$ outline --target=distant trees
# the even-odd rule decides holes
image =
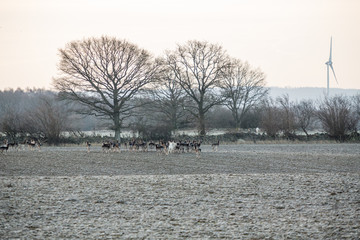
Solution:
[[[267,135],[272,138],[275,138],[281,129],[279,116],[280,110],[273,99],[272,98],[268,98],[263,101],[261,105],[261,112],[260,110],[261,117],[261,121],[260,126]]]
[[[325,98],[321,103],[318,108],[317,112],[317,116],[322,124],[323,128],[329,135],[337,140],[342,141],[346,140],[346,135],[352,132],[356,132],[356,128],[359,121],[359,116],[357,112],[357,107],[353,106],[349,98],[342,96],[334,96],[336,97]]]
[[[360,121],[359,106],[357,102],[359,100],[357,96],[351,98],[342,96],[335,96],[330,98],[326,98],[321,101],[315,106],[314,102],[310,100],[303,100],[298,103],[296,102],[291,102],[288,95],[285,95],[277,98],[276,101],[270,98],[263,102],[261,106],[261,113],[262,117],[261,126],[268,136],[274,137],[281,133],[285,137],[289,139],[294,139],[296,136],[296,131],[300,130],[304,132],[309,139],[308,129],[313,127],[313,126],[316,121],[320,122],[323,129],[330,137],[339,141],[344,141],[353,133],[357,134],[357,127]]]
[[[205,118],[207,113],[212,107],[221,103],[224,101],[224,96],[215,88],[220,85],[223,78],[222,74],[224,69],[228,63],[228,58],[221,46],[203,41],[188,41],[186,44],[177,46],[176,50],[167,52],[163,62],[170,70],[173,73],[174,79],[184,91],[191,101],[191,103],[186,104],[185,108],[197,119],[199,135],[203,137],[206,133],[206,123]]]
[[[24,123],[21,117],[21,112],[17,110],[12,111],[8,109],[6,109],[3,113],[1,119],[1,126],[2,132],[3,132],[11,139],[16,139],[17,134],[23,132],[24,132],[23,125]]]
[[[305,100],[298,102],[290,101],[289,95],[284,95],[274,99],[270,98],[265,84],[265,74],[259,69],[254,69],[247,63],[228,56],[221,46],[203,41],[189,41],[176,47],[174,51],[166,51],[164,55],[156,59],[147,51],[127,41],[104,36],[99,38],[92,38],[68,43],[64,49],[60,49],[59,76],[54,79],[54,86],[58,93],[38,90],[22,91],[22,89],[0,92],[0,131],[11,139],[16,139],[19,135],[43,138],[50,143],[56,143],[60,141],[62,131],[69,130],[70,124],[69,102],[74,103],[75,112],[92,116],[81,122],[94,131],[95,125],[115,130],[115,139],[120,140],[121,129],[125,126],[136,131],[145,139],[158,138],[169,139],[173,131],[186,127],[197,127],[199,136],[206,136],[206,127],[219,128],[254,128],[261,127],[268,136],[274,138],[280,135],[293,140],[299,131],[303,131],[307,137],[314,124],[319,124],[330,137],[340,141],[346,140],[349,134],[357,134],[360,116],[360,94],[350,98],[341,96],[326,98],[320,102]],[[96,117],[107,119],[101,123],[94,123]]]
[[[30,137],[40,139],[49,143],[50,144],[56,144],[60,142],[61,132],[71,129],[69,118],[71,113],[68,110],[68,105],[61,104],[57,101],[55,93],[49,91],[39,90],[32,90],[26,91],[18,90],[14,91],[10,90],[8,91],[0,92],[1,105],[0,106],[0,129],[7,137],[9,141],[15,141],[18,139]]]
[[[68,107],[60,104],[55,97],[55,95],[42,95],[37,98],[33,109],[28,109],[26,113],[24,125],[26,132],[38,137],[45,139],[49,144],[59,143],[60,141],[62,131],[69,130],[69,119],[70,113]]]
[[[298,103],[296,103],[294,107],[295,115],[297,126],[299,128],[305,133],[307,138],[309,137],[308,129],[312,126],[315,121],[315,115],[316,111],[313,100],[303,100]]]
[[[289,139],[293,139],[295,135],[295,133],[298,127],[295,116],[295,110],[294,105],[290,100],[288,95],[284,95],[282,96],[277,98],[276,101],[278,105],[278,109],[279,109],[277,116],[279,124],[279,128],[282,132],[285,137]]]
[[[62,98],[79,102],[88,109],[82,108],[79,112],[107,117],[114,122],[115,138],[118,139],[124,119],[135,113],[132,111],[138,106],[131,100],[146,86],[150,83],[158,82],[157,86],[151,90],[154,99],[152,107],[161,106],[157,108],[171,129],[177,129],[178,125],[187,118],[184,110],[189,113],[197,120],[199,135],[203,137],[206,133],[206,115],[211,108],[222,103],[228,98],[227,105],[232,112],[237,127],[239,127],[242,119],[248,110],[266,95],[264,75],[260,70],[251,70],[248,64],[243,64],[239,61],[230,62],[229,58],[221,46],[203,41],[189,41],[183,45],[178,45],[174,51],[167,51],[164,57],[159,61],[153,60],[149,53],[128,42],[106,37],[102,37],[98,39],[94,38],[69,43],[65,49],[60,50],[61,60],[59,66],[62,75],[54,80],[54,86],[59,91]]]
[[[23,120],[22,116],[24,115],[24,107],[23,103],[26,101],[23,101],[24,93],[22,90],[19,89],[15,91],[12,90],[1,92],[0,97],[0,121],[1,131],[7,135],[11,139],[15,139],[17,134],[23,131]]]
[[[163,64],[162,67],[157,76],[157,80],[147,92],[150,93],[150,97],[152,102],[146,106],[147,112],[151,111],[153,114],[149,113],[150,116],[151,114],[162,126],[166,125],[166,129],[170,130],[170,133],[185,125],[189,118],[188,113],[185,109],[186,101],[186,96],[184,91],[176,80],[174,74],[167,65]]]
[[[209,128],[226,128],[231,129],[235,126],[231,111],[227,108],[222,105],[217,105],[212,108],[209,112],[207,116],[206,123]]]
[[[259,127],[271,138],[285,137],[289,139],[303,138],[298,135],[298,131],[303,131],[308,139],[312,139],[309,131],[315,129],[325,131],[324,140],[328,137],[338,141],[359,140],[359,133],[360,113],[359,108],[360,94],[352,97],[338,96],[324,99],[318,102],[307,100],[296,102],[290,101],[289,95],[284,95],[275,99],[267,98],[250,109],[245,115],[242,122],[242,128],[255,128]],[[59,101],[55,92],[40,90],[30,90],[24,91],[19,89],[15,90],[0,91],[0,131],[10,141],[17,141],[29,138],[36,138],[51,144],[58,144],[64,140],[61,132],[76,130],[83,120],[69,111],[74,107],[69,102]],[[180,112],[184,113],[183,106],[187,107],[186,95],[180,94],[176,104],[170,105],[172,97],[165,97],[166,93],[160,94],[161,91],[171,92],[168,88],[173,88],[163,83],[163,87],[157,95],[159,104],[155,103],[154,99],[146,98],[147,104],[137,109],[137,113],[127,120],[128,128],[134,130],[143,138],[147,140],[153,139],[170,139],[172,130],[170,114],[166,115],[162,108],[170,110],[174,106],[178,107]],[[223,105],[217,105],[210,109],[207,115],[206,124],[211,128],[233,128],[234,122],[231,111]],[[186,127],[196,127],[192,121],[188,121],[190,116],[178,114],[175,118],[178,131]],[[96,126],[101,129],[102,125],[96,119],[86,118],[90,121],[86,127],[87,131],[89,125]],[[85,130],[83,127],[78,130]],[[139,100],[134,98],[134,102]],[[182,89],[174,87],[178,90]]]
[[[243,117],[240,127],[244,129],[255,129],[260,127],[261,123],[261,114],[260,114],[262,110],[261,107],[261,102],[249,109]],[[234,126],[233,124],[232,126]]]
[[[313,124],[315,120],[315,108],[311,100],[305,100],[298,102],[300,103],[290,101],[289,95],[282,95],[284,96],[277,97],[276,100],[269,98],[263,102],[260,106],[260,110],[262,117],[261,126],[264,130],[269,136],[274,137],[280,133],[288,139],[294,139],[296,136],[296,131],[300,130],[304,132],[308,138],[308,130]]]
[[[235,123],[235,128],[240,128],[242,122],[244,118],[251,108],[255,107],[260,101],[266,97],[268,91],[265,87],[265,74],[259,69],[252,69],[248,63],[244,63],[237,59],[231,59],[230,63],[224,69],[223,75],[224,79],[220,86],[226,99],[224,102],[224,104],[232,113]]]
[[[79,113],[94,115],[108,118],[112,120],[115,133],[115,138],[119,140],[123,120],[131,115],[131,111],[137,107],[132,100],[147,84],[153,81],[157,69],[157,65],[148,51],[141,49],[136,45],[126,41],[104,36],[100,38],[92,38],[81,41],[74,41],[66,45],[66,48],[60,50],[60,60],[59,69],[61,74],[58,78],[54,79],[54,86],[60,92],[60,96],[64,99],[75,101],[81,104],[83,108],[79,109]]]
[[[352,98],[353,108],[358,117],[360,118],[360,93],[358,94],[353,96]]]

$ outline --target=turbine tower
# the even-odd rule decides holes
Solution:
[[[331,36],[330,47],[330,53],[329,60],[325,63],[327,66],[327,96],[329,96],[329,69],[330,67],[332,71],[336,81],[338,84],[337,80],[334,70],[332,63],[333,63],[332,60],[332,38]]]

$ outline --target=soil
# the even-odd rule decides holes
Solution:
[[[210,239],[228,238],[253,239],[360,239],[360,144],[242,144],[220,146],[215,153],[210,146],[203,146],[200,154],[184,153],[160,154],[151,149],[147,152],[137,152],[125,150],[105,152],[98,146],[94,146],[88,153],[85,146],[67,147],[46,147],[31,150],[24,148],[0,153],[0,239],[7,239],[63,239],[174,239],[187,239],[191,238]]]

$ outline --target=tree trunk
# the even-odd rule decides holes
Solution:
[[[204,136],[206,135],[205,126],[205,115],[203,111],[200,111],[199,114],[199,130],[198,128],[199,134],[200,136]]]
[[[175,132],[177,129],[178,128],[177,123],[178,119],[177,121],[177,110],[175,105],[173,108],[171,119],[172,130],[171,128],[171,130]]]
[[[121,129],[120,128],[116,128],[115,131],[115,140],[119,141],[120,143],[120,137]]]
[[[241,123],[240,120],[239,115],[236,109],[234,110],[233,111],[233,117],[235,121],[235,126],[236,130],[239,130],[240,128]]]
[[[115,113],[114,116],[114,126],[115,136],[115,140],[116,140],[120,142],[121,125],[120,116],[119,118],[119,113]]]
[[[309,139],[309,135],[308,132],[307,132],[305,127],[302,127],[303,132],[306,134],[306,139],[308,140]]]

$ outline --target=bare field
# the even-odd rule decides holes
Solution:
[[[203,146],[200,156],[193,153],[177,153],[166,155],[150,152],[132,152],[126,151],[105,153],[98,147],[94,147],[89,154],[84,147],[45,147],[38,151],[23,150],[19,151],[12,150],[0,155],[0,239],[22,238],[37,239],[59,238],[102,239],[185,239],[193,238],[208,239],[230,238],[251,239],[360,239],[360,144],[288,144],[266,145],[244,144],[220,146],[218,152],[213,152],[210,146]]]

